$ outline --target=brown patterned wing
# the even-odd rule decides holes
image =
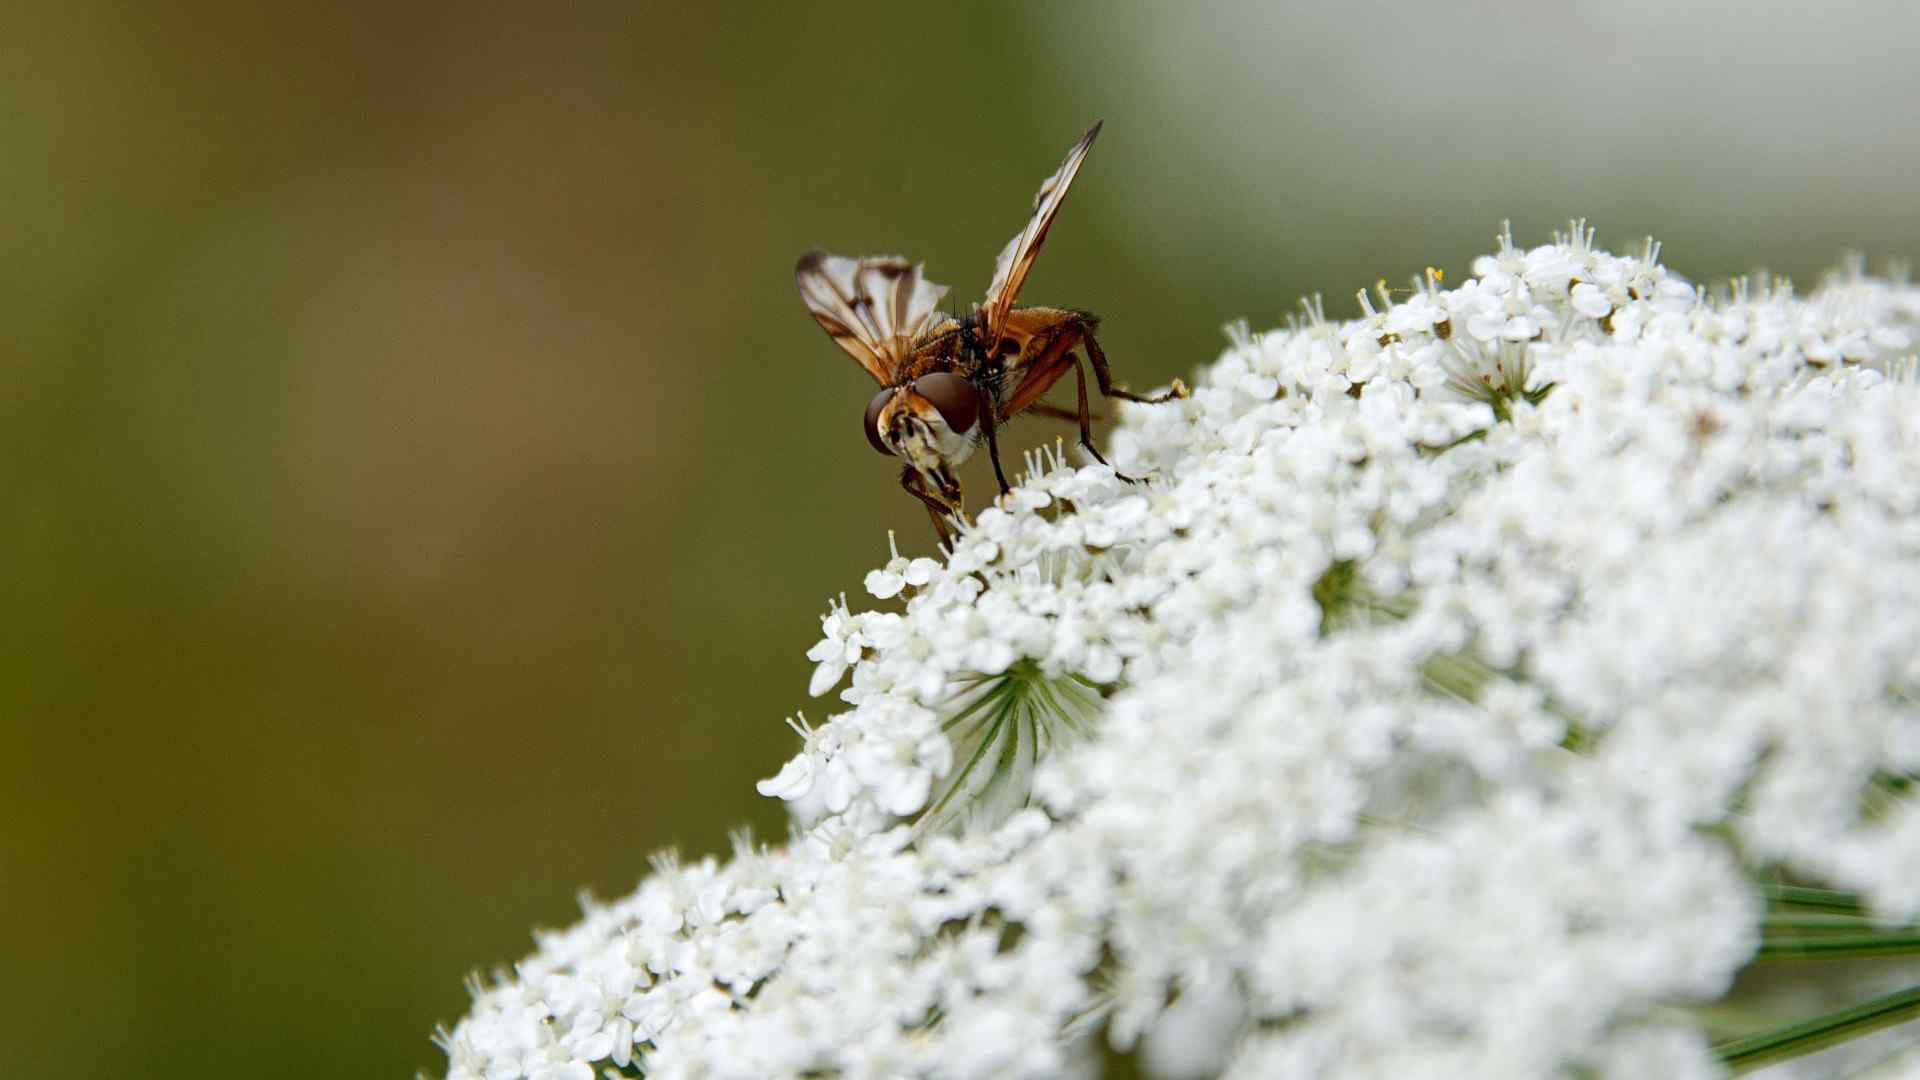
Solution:
[[[1035,197],[1033,214],[1021,232],[1008,242],[999,255],[992,281],[981,304],[987,335],[994,346],[1003,335],[1006,319],[1070,186],[1101,130],[1104,122],[1096,122],[1069,151],[1058,169],[1044,181]]]
[[[899,366],[919,338],[941,318],[938,305],[948,288],[924,279],[921,267],[897,256],[843,257],[815,251],[801,257],[794,272],[800,296],[817,323],[882,386],[893,384]]]

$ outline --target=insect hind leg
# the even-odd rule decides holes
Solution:
[[[1077,422],[1077,411],[1057,407],[1045,402],[1036,402],[1027,408],[1027,412],[1035,416],[1070,422]],[[1089,419],[1093,422],[1102,422],[1108,419],[1104,414],[1089,412]]]
[[[1090,319],[1085,319],[1079,327],[1080,337],[1093,368],[1099,388],[1103,396],[1147,404],[1156,404],[1188,397],[1189,393],[1184,383],[1177,378],[1172,380],[1171,387],[1165,394],[1149,397],[1136,394],[1114,384],[1107,360],[1093,333],[1095,323]]]
[[[1077,401],[1077,419],[1080,435],[1080,444],[1099,464],[1111,466],[1097,448],[1092,439],[1089,400],[1084,369],[1077,354],[1070,354],[1076,379]],[[1135,484],[1144,482],[1143,478],[1130,476],[1115,469],[1115,477],[1126,483]],[[1165,399],[1149,399],[1127,395],[1130,400],[1151,402]],[[1175,388],[1185,390],[1177,383]]]
[[[1097,461],[1104,466],[1109,464],[1097,449],[1092,438],[1090,409],[1084,369],[1077,354],[1068,354],[1073,366],[1076,383],[1077,397],[1077,420],[1080,437],[1080,445]]]
[[[1106,397],[1148,404],[1156,404],[1188,397],[1188,390],[1182,381],[1176,378],[1166,393],[1151,397],[1136,394],[1114,384],[1108,362],[1093,332],[1096,323],[1090,318],[1084,318],[1078,327],[1080,342],[1093,369],[1101,394]],[[1094,446],[1091,439],[1089,405],[1084,372],[1077,356],[1073,356],[1078,396],[1078,419],[1083,447],[1100,463],[1108,464]],[[1119,473],[1116,469],[1116,476],[1127,483],[1141,483],[1142,479]]]

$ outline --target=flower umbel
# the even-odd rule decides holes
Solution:
[[[1912,375],[1920,289],[1852,267],[1804,297],[1778,281],[1740,281],[1718,300],[1660,265],[1655,244],[1614,256],[1579,222],[1552,243],[1523,250],[1507,232],[1457,288],[1430,271],[1410,295],[1379,288],[1346,323],[1314,304],[1286,331],[1237,330],[1184,402],[1120,408],[1107,457],[1139,485],[1044,450],[1009,496],[979,513],[944,563],[898,555],[866,580],[880,610],[836,602],[824,619],[811,692],[839,699],[763,793],[786,800],[795,821],[788,842],[694,863],[661,862],[633,895],[596,905],[488,988],[443,1040],[453,1078],[633,1076],[1052,1076],[1095,1069],[1103,1046],[1151,1075],[1712,1077],[1879,1028],[1826,1054],[1889,1053],[1920,1011],[1920,696],[1920,389]]]

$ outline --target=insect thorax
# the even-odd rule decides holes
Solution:
[[[988,356],[976,311],[938,329],[917,345],[899,371],[897,385],[906,385],[923,375],[941,371],[954,372],[998,396],[1002,379],[1001,361]]]

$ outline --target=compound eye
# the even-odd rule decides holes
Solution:
[[[892,457],[894,452],[881,436],[878,426],[881,411],[896,392],[891,389],[886,389],[879,392],[871,401],[865,412],[863,427],[867,439],[876,451]]]
[[[947,372],[936,372],[921,377],[913,383],[914,391],[934,405],[949,427],[956,433],[965,433],[972,430],[977,420],[981,403],[979,392],[969,381],[958,375]]]

